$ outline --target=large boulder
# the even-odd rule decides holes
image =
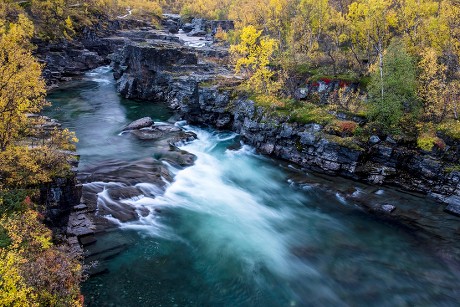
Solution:
[[[204,19],[198,18],[194,18],[192,21],[193,29],[186,35],[191,36],[205,36],[207,33],[207,21]]]
[[[145,117],[134,121],[125,127],[124,126],[123,131],[138,130],[144,128],[151,127],[154,123],[154,121],[149,117]]]

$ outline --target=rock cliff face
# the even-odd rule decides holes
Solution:
[[[181,47],[176,43],[168,46],[150,42],[146,44],[133,43],[126,46],[115,58],[114,67],[120,93],[126,97],[151,101],[165,102],[185,119],[191,123],[208,125],[223,129],[230,129],[240,134],[245,142],[255,147],[262,153],[289,161],[308,169],[329,174],[342,176],[375,184],[383,184],[401,186],[407,190],[427,193],[441,201],[451,204],[448,210],[458,208],[460,191],[460,172],[444,172],[444,164],[449,161],[434,153],[426,153],[397,142],[389,137],[383,140],[376,136],[371,137],[367,143],[361,144],[361,148],[345,144],[337,137],[327,134],[323,126],[316,124],[303,124],[291,122],[287,116],[282,116],[256,105],[253,101],[243,98],[237,98],[229,87],[223,88],[211,84],[214,79],[230,78],[231,73],[208,62],[199,51]],[[310,94],[315,89],[307,88]]]
[[[100,23],[93,26],[84,28],[81,34],[72,41],[64,40],[56,42],[49,42],[36,39],[33,42],[37,47],[35,54],[45,66],[43,70],[43,76],[46,81],[48,86],[56,86],[59,82],[71,80],[73,78],[80,75],[89,70],[110,63],[110,60],[106,57],[120,47],[120,44],[124,44],[123,39],[108,39],[119,31],[136,27],[145,26],[146,24],[138,21],[128,20],[101,20]]]

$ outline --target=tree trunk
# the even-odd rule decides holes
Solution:
[[[379,57],[379,68],[380,74],[381,92],[381,98],[383,102],[384,96],[384,88],[383,69],[383,55],[382,44],[381,40],[379,40],[377,50]]]

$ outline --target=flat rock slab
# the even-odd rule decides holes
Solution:
[[[381,206],[381,210],[386,213],[390,213],[394,211],[397,208],[394,205],[390,204],[382,204]]]
[[[452,204],[448,205],[445,209],[445,211],[451,214],[455,215],[460,216],[460,205],[455,205]]]
[[[87,246],[96,243],[97,240],[94,235],[87,235],[89,236],[84,236],[79,238],[79,241],[82,246]]]
[[[460,216],[460,204],[449,204],[445,209],[444,211],[451,214],[458,216]]]
[[[460,197],[458,196],[451,196],[447,198],[446,197],[445,201],[448,205],[447,206],[444,210],[445,212],[458,216],[460,216]]]
[[[134,161],[112,160],[103,161],[101,164],[84,170],[83,171],[89,173],[86,177],[80,179],[84,185],[83,193],[85,197],[85,192],[96,193],[100,193],[109,182],[127,185],[134,185],[140,183],[151,183],[163,187],[165,184],[163,178],[169,182],[173,181],[171,175],[166,166],[165,166],[158,160],[157,160],[150,157]],[[83,202],[89,206],[90,199],[84,198]]]
[[[72,212],[69,217],[68,227],[67,229],[67,233],[69,236],[73,236],[80,237],[89,235],[94,234],[94,225],[90,219],[84,214],[83,214],[76,212]]]

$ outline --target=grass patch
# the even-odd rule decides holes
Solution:
[[[291,112],[292,118],[291,116],[291,121],[307,124],[312,123],[317,123],[322,125],[326,125],[331,122],[336,118],[325,110],[325,109],[318,106],[310,103],[305,103],[302,107],[295,109]]]
[[[446,149],[446,145],[443,139],[439,138],[436,134],[436,130],[435,126],[431,123],[419,123],[414,126],[418,127],[419,132],[416,139],[417,147],[425,151],[429,152],[436,148],[442,150]]]
[[[459,172],[460,172],[460,165],[458,164],[454,164],[456,165],[451,165],[444,167],[443,171],[446,173]]]
[[[360,84],[359,85],[362,89],[366,89],[368,86],[371,80],[371,77],[369,76],[364,76],[360,78],[356,81]]]
[[[272,95],[260,94],[254,94],[249,97],[250,100],[254,101],[257,106],[260,106],[268,108],[280,109],[284,109],[288,107],[290,105],[291,101],[290,99],[285,99],[276,97]]]
[[[11,240],[4,228],[0,226],[0,248],[4,248],[8,247],[11,243]]]
[[[212,80],[204,81],[199,83],[199,86],[203,88],[207,88],[212,87],[218,85],[218,81],[214,79]]]
[[[364,149],[357,144],[354,137],[341,137],[334,135],[325,135],[325,138],[332,142],[344,147],[355,150],[359,151],[363,151]]]
[[[307,75],[309,76],[308,80],[311,82],[315,82],[327,80],[332,81],[342,81],[348,83],[361,83],[364,78],[360,78],[356,73],[352,72],[346,73],[332,74],[323,68],[321,67],[316,68],[311,66],[307,63],[297,64],[293,69],[295,73],[302,75]],[[371,79],[367,76],[367,82]]]

